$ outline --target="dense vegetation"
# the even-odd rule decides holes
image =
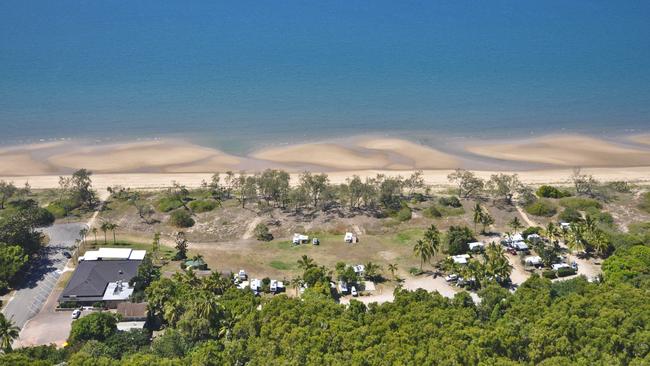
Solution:
[[[551,242],[538,244],[533,249],[549,264],[558,253],[554,251],[560,238],[573,249],[604,257],[602,282],[591,283],[582,277],[556,283],[535,274],[512,293],[506,288],[510,267],[500,246],[488,246],[482,256],[475,256],[461,275],[475,278],[480,302],[474,302],[466,291],[450,299],[421,290],[410,292],[397,288],[394,302],[366,305],[354,300],[347,306],[338,304],[329,282],[342,280],[354,285],[360,276],[342,262],[332,269],[317,265],[306,255],[297,262],[303,273],[288,285],[305,290],[301,298],[254,296],[253,291],[235,289],[230,278],[215,272],[203,278],[188,270],[163,278],[148,256],[137,275],[138,298],[148,300],[151,315],[145,331],[118,332],[113,315],[98,312],[74,322],[69,346],[62,350],[46,347],[25,348],[0,355],[0,365],[53,365],[65,361],[70,365],[315,365],[647,365],[650,358],[650,223],[630,224],[628,232],[620,232],[602,209],[593,178],[575,173],[575,197],[560,197],[564,215],[576,224],[563,230],[554,225],[528,228],[523,233],[541,233]],[[373,181],[354,178],[340,186],[328,185],[327,176],[304,174],[298,187],[290,188],[283,172],[267,171],[262,175],[241,178],[238,183],[219,183],[219,178],[204,186],[206,195],[196,199],[180,186],[169,191],[164,202],[169,211],[191,214],[213,204],[191,204],[198,201],[216,202],[234,195],[241,203],[294,208],[322,208],[339,199],[353,209],[380,210],[382,215],[404,216],[404,197],[416,198],[405,179],[379,178]],[[449,178],[458,184],[457,195],[462,198],[485,194],[485,190],[499,203],[543,206],[557,195],[549,189],[537,199],[514,176],[496,175],[486,183],[465,171],[456,171]],[[477,231],[464,226],[452,226],[443,234],[432,224],[414,246],[414,253],[425,263],[440,249],[452,254],[466,252]],[[474,222],[485,230],[493,221],[479,203],[474,210]],[[445,198],[428,207],[458,209],[463,207],[458,198]],[[187,240],[180,232],[176,239],[177,258],[186,258]],[[269,229],[261,223],[254,231],[257,239],[268,240]],[[376,265],[367,263],[365,277],[378,277]],[[571,274],[569,268],[543,274],[553,278]],[[515,218],[507,224],[516,232],[524,226]],[[127,198],[140,205],[138,196]],[[152,340],[152,330],[161,332]]]

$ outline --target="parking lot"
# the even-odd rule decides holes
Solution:
[[[50,239],[50,244],[42,249],[41,258],[32,264],[21,287],[17,289],[11,299],[3,310],[3,314],[14,322],[21,329],[27,321],[39,313],[55,286],[68,260],[63,254],[64,251],[72,251],[75,246],[75,242],[79,237],[79,231],[86,225],[82,223],[69,223],[67,224],[55,224],[42,230]]]

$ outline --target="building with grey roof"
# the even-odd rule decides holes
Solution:
[[[118,302],[128,300],[128,296],[132,293],[132,288],[129,292],[128,282],[137,275],[138,268],[142,262],[141,260],[98,260],[96,261],[83,261],[79,262],[78,266],[59,299],[59,302],[64,302],[73,301],[83,305],[91,305],[96,302],[105,301],[109,307],[115,307]]]

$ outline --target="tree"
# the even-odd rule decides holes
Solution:
[[[303,269],[305,271],[311,268],[316,267],[314,260],[306,255],[303,255],[297,262],[299,268]]]
[[[582,174],[580,167],[574,169],[571,178],[574,185],[575,190],[578,195],[584,195],[592,197],[595,195],[595,189],[599,182],[595,180],[592,175]]]
[[[119,226],[118,224],[114,223],[110,223],[109,228],[111,231],[113,235],[114,244],[116,244],[116,235],[115,231]]]
[[[195,221],[187,210],[181,209],[177,209],[172,212],[169,219],[169,223],[174,226],[180,228],[185,228],[192,227],[195,223]]]
[[[519,232],[519,230],[523,228],[523,226],[518,217],[516,215],[508,224],[509,227],[512,228],[513,232],[515,233]]]
[[[147,224],[152,223],[151,218],[155,212],[154,208],[147,201],[139,199],[132,199],[130,201],[134,207],[135,207],[139,217]]]
[[[100,227],[101,230],[104,234],[104,243],[107,244],[107,232],[111,230],[111,225],[113,224],[108,221],[103,221]]]
[[[559,235],[558,227],[552,222],[549,222],[545,228],[543,234],[544,232],[544,236],[548,239],[551,244],[555,244],[557,242]]]
[[[397,272],[398,268],[397,264],[396,264],[393,263],[388,265],[388,269],[391,273],[391,276],[396,279],[395,274]]]
[[[154,265],[152,258],[152,254],[147,253],[143,259],[137,271],[137,275],[129,281],[130,285],[135,287],[135,291],[142,291],[146,289],[153,282],[160,278],[160,269]]]
[[[300,177],[300,185],[311,199],[314,208],[317,208],[319,203],[325,192],[329,186],[329,177],[325,174],[313,174],[309,172],[303,172]]]
[[[416,190],[424,188],[425,186],[422,169],[417,171],[413,172],[409,178],[405,179],[403,185],[407,190],[407,194],[410,198]]]
[[[3,180],[0,180],[0,209],[4,209],[5,208],[5,204],[12,196],[18,192],[18,190],[15,185],[11,182],[7,182]]]
[[[20,246],[12,245],[8,245],[4,243],[0,243],[0,291],[2,291],[8,287],[10,283],[23,267],[27,264],[29,257]]]
[[[477,229],[477,224],[481,223],[484,213],[482,208],[479,203],[476,203],[474,208],[473,211],[473,216],[474,230],[476,233]]]
[[[427,242],[429,246],[429,250],[431,254],[431,257],[435,256],[436,252],[440,249],[440,232],[435,225],[431,224],[425,232],[423,236],[423,240]]]
[[[254,232],[255,236],[257,240],[262,241],[269,241],[273,240],[273,236],[266,225],[262,223],[260,223],[255,227]]]
[[[493,174],[487,184],[488,187],[493,194],[494,195],[503,199],[507,204],[512,205],[513,203],[513,197],[522,186],[517,174],[508,175],[501,173],[497,174]]]
[[[458,195],[463,198],[476,197],[484,188],[485,184],[483,180],[479,178],[472,172],[465,170],[461,169],[456,169],[453,173],[448,174],[448,180],[453,183],[457,184],[458,188]]]
[[[369,280],[376,281],[380,278],[380,276],[381,266],[378,265],[372,262],[369,262],[365,264],[364,273],[364,277]]]
[[[158,257],[158,254],[160,246],[160,232],[155,232],[153,237],[152,244],[152,250],[151,250],[154,260]]]
[[[91,178],[92,172],[86,169],[79,169],[73,173],[70,180],[70,184],[73,194],[77,196],[80,201],[84,205],[88,208],[90,208],[94,206],[97,200],[95,191],[92,188],[92,182]]]
[[[175,250],[176,248],[177,252],[175,255],[175,259],[179,260],[186,259],[187,255],[188,241],[184,232],[180,231],[176,234],[175,241]]]
[[[239,179],[240,183],[239,184],[239,199],[243,209],[245,205],[248,201],[255,199],[257,196],[257,182],[255,177],[251,176],[246,176],[240,173]]]
[[[97,243],[97,235],[98,229],[95,227],[94,226],[91,230],[92,234],[93,232],[94,238],[94,242],[96,246]]]
[[[428,262],[431,258],[433,254],[430,243],[422,239],[418,239],[413,247],[413,251],[416,257],[420,258],[420,271],[423,272],[423,266],[424,262]]]
[[[12,351],[12,344],[14,340],[18,338],[20,330],[18,327],[13,324],[11,320],[7,319],[4,314],[0,313],[0,348],[3,352],[7,353]]]
[[[104,341],[105,340],[117,332],[117,319],[112,313],[106,312],[94,312],[86,316],[80,318],[74,321],[70,332],[69,341],[74,344],[90,340]]]
[[[485,234],[486,232],[487,227],[491,226],[494,222],[494,220],[492,216],[487,211],[481,216],[482,233]]]
[[[473,233],[468,227],[462,226],[456,226],[452,225],[448,230],[446,236],[446,243],[449,254],[456,255],[466,253],[469,249],[469,243],[475,241]]]
[[[79,235],[81,239],[83,245],[85,242],[87,235],[89,231],[90,230],[86,227],[85,227],[81,229],[80,228]]]

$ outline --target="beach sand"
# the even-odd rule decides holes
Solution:
[[[98,179],[131,181],[137,187],[160,186],[175,180],[186,180],[191,187],[197,178],[206,179],[214,172],[236,171],[257,172],[267,168],[280,168],[294,174],[307,170],[327,172],[333,182],[342,181],[354,174],[365,176],[383,174],[407,176],[417,169],[425,170],[425,179],[430,184],[448,184],[446,177],[451,169],[458,167],[474,170],[484,178],[495,172],[517,171],[524,181],[531,183],[565,183],[571,173],[569,168],[580,166],[603,180],[647,181],[650,176],[650,149],[638,144],[625,145],[585,136],[561,135],[503,143],[472,143],[456,155],[408,141],[392,138],[357,138],[348,142],[328,142],[274,147],[254,152],[248,156],[234,156],[215,149],[175,139],[121,143],[101,144],[67,141],[0,148],[0,178],[5,179],[23,176],[34,182],[70,173],[79,168],[87,168],[94,172]]]
[[[547,164],[557,166],[612,167],[637,166],[650,166],[650,150],[619,145],[611,142],[586,136],[568,135],[556,135],[533,139],[524,140],[512,143],[492,143],[466,146],[467,151],[488,158],[522,162]]]
[[[637,143],[641,144],[650,145],[650,134],[640,134],[642,135],[637,135],[629,137],[630,140]]]

